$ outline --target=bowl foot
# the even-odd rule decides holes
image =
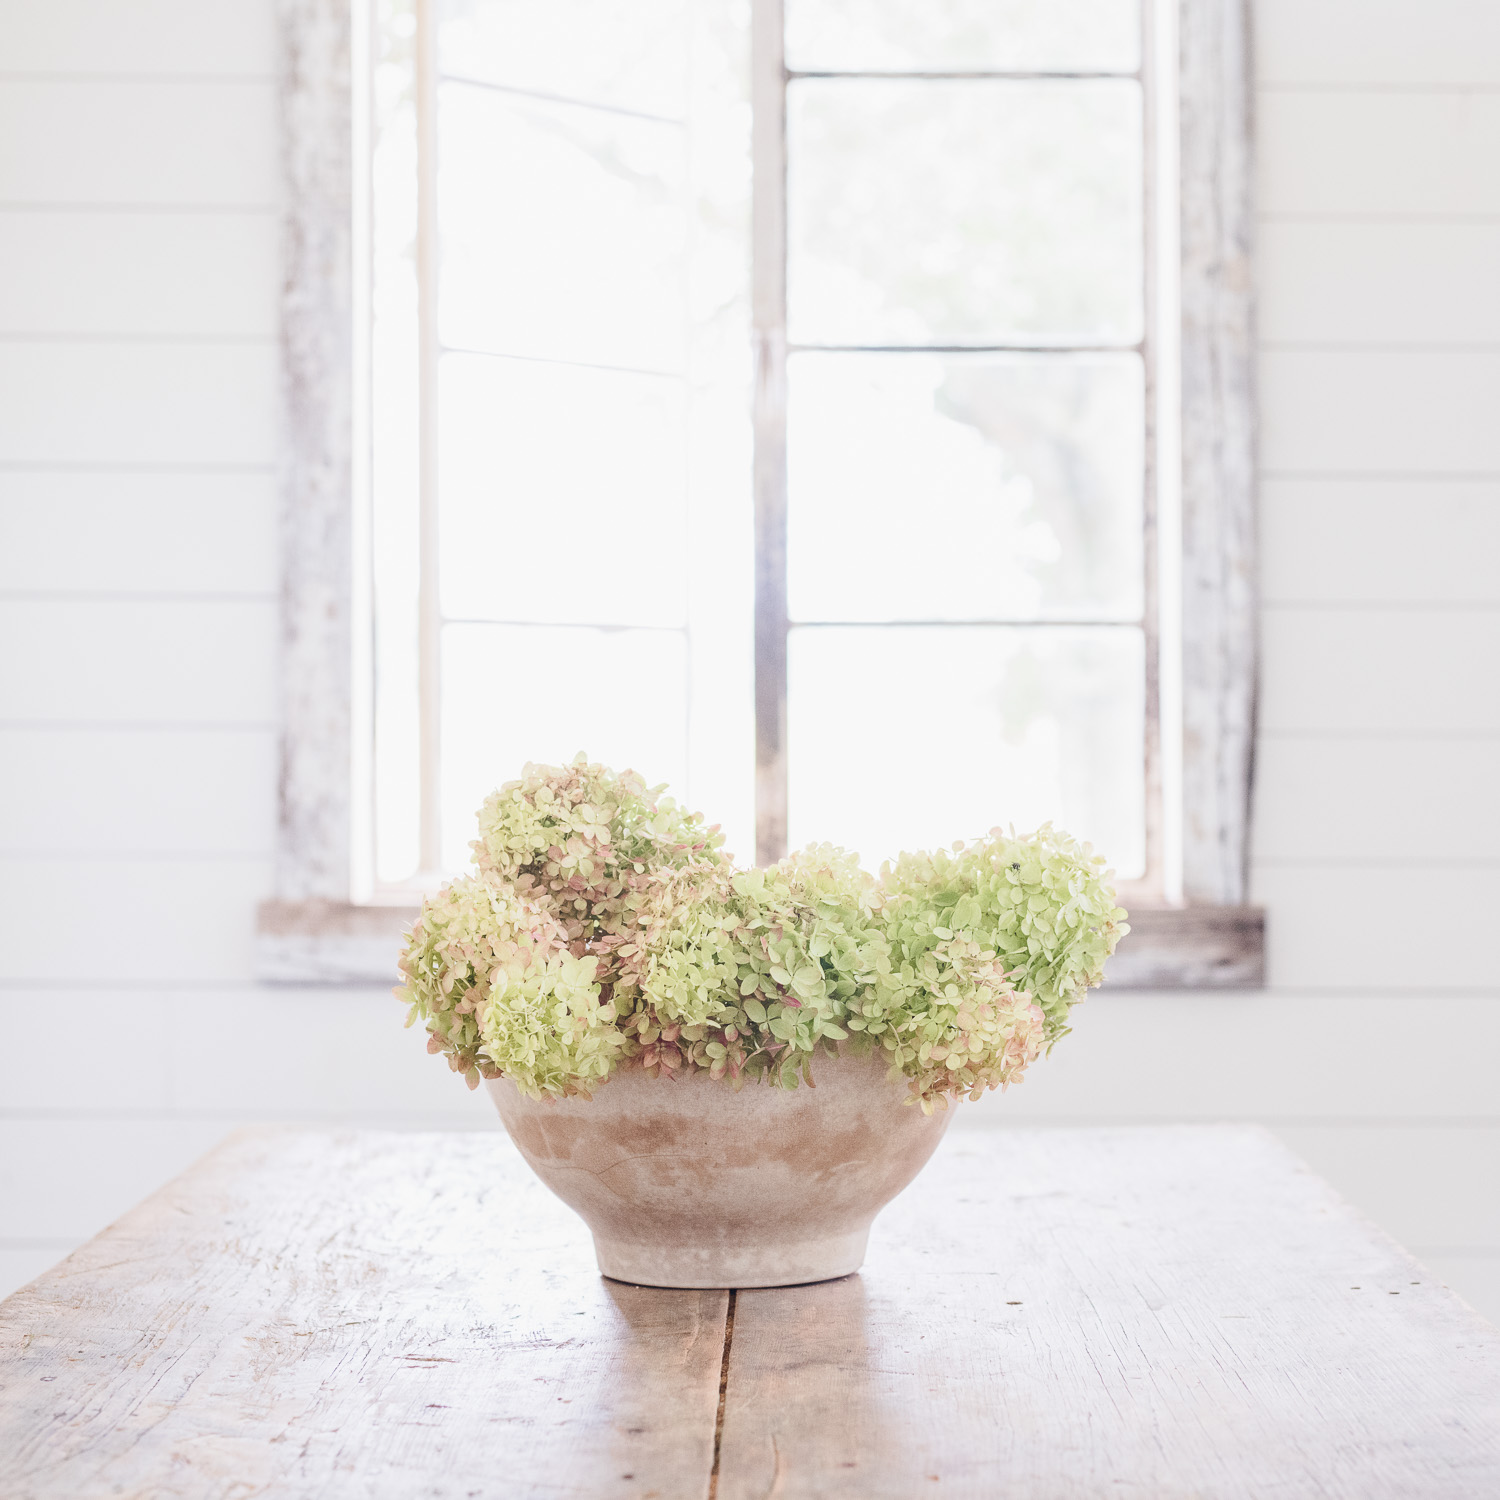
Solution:
[[[631,1284],[676,1289],[743,1289],[794,1285],[837,1278],[858,1270],[864,1259],[869,1226],[855,1232],[816,1239],[770,1244],[688,1245],[632,1242],[593,1236],[599,1270],[608,1278]]]

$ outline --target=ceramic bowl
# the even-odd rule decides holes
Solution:
[[[861,1266],[871,1223],[879,1210],[913,1179],[935,1150],[952,1116],[952,1108],[928,1116],[904,1102],[907,1084],[889,1079],[881,1058],[821,1057],[813,1063],[814,1086],[788,1090],[751,1082],[738,1091],[701,1073],[660,1079],[635,1066],[624,1066],[589,1099],[532,1101],[505,1078],[487,1084],[512,1140],[545,1184],[585,1219],[593,1235],[599,1269],[610,1278],[636,1284],[680,1288],[748,1288],[798,1284],[846,1275]]]

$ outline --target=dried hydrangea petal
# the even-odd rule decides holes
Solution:
[[[810,1064],[819,1047],[883,1053],[925,1111],[1020,1080],[1029,1064],[1066,1032],[1067,1013],[1102,976],[1103,963],[1127,928],[1101,857],[1049,826],[1025,837],[1003,832],[932,854],[904,854],[875,881],[846,850],[813,845],[764,870],[733,871],[719,833],[629,772],[616,774],[581,757],[569,767],[534,766],[488,798],[480,813],[475,875],[454,882],[425,902],[400,963],[406,982],[396,993],[428,1027],[430,1044],[471,1081],[503,1073],[534,1097],[589,1094],[627,1059],[660,1077],[701,1070],[737,1089],[749,1078],[788,1088],[814,1084]]]

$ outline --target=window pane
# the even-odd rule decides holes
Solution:
[[[681,625],[685,611],[684,494],[686,460],[683,383],[672,378],[470,355],[448,355],[442,360],[440,390],[441,579],[444,613],[450,617],[622,625]]]
[[[901,850],[929,849],[1012,823],[1026,831],[1049,819],[1095,845],[1122,876],[1140,875],[1144,865],[1143,770],[1143,637],[1131,627],[830,627],[793,630],[789,646],[790,835],[793,847],[824,839],[857,850],[871,869]]]
[[[442,94],[439,200],[442,253],[441,332],[446,345],[530,356],[677,371],[684,367],[685,285],[684,133],[681,128],[575,106],[538,103],[459,85],[446,85]]]
[[[561,765],[581,751],[615,769],[636,768],[652,786],[667,780],[678,800],[686,800],[686,642],[681,632],[452,625],[444,628],[442,716],[443,774],[443,860],[449,870],[468,863],[476,810],[490,790],[518,776],[527,760]]]
[[[440,0],[440,64],[444,72],[543,93],[679,118],[685,107],[688,32],[686,0],[507,0]]]
[[[1134,343],[1142,327],[1141,115],[1139,86],[1130,80],[1069,82],[809,80],[791,84],[788,101],[789,327],[793,342],[848,344]]]
[[[792,69],[813,70],[1131,70],[1138,65],[1140,20],[1137,0],[785,0],[787,60]]]
[[[1143,378],[1136,355],[968,355],[803,353],[789,360],[789,609],[795,620],[1139,619],[1142,607]]]

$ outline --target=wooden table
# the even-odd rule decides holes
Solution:
[[[4,1500],[193,1497],[613,1497],[1024,1497],[1028,1500],[1326,1497],[1500,1498],[1500,1336],[1262,1132],[1234,1126],[958,1135],[877,1224],[865,1271],[842,1281],[783,1290],[670,1292],[613,1284],[597,1276],[583,1226],[531,1177],[502,1136],[244,1133],[0,1307],[0,1494]]]

